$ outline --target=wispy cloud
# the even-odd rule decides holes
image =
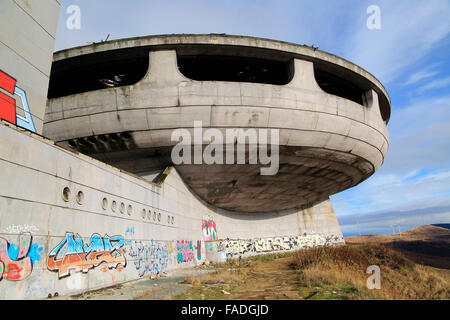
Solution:
[[[450,76],[447,77],[438,79],[432,81],[421,87],[417,89],[417,93],[421,94],[425,92],[430,90],[444,88],[450,86]]]
[[[450,3],[445,0],[413,1],[397,0],[399,1],[380,2],[381,14],[381,30],[370,30],[365,27],[367,16],[362,14],[358,23],[359,27],[347,43],[346,57],[362,66],[386,83],[398,77],[405,68],[415,62],[429,52],[436,44],[450,33]],[[361,2],[366,5],[373,4],[373,1]]]
[[[406,86],[417,83],[418,82],[422,80],[427,79],[434,76],[439,73],[437,71],[421,70],[421,71],[414,73],[413,73],[403,85]]]

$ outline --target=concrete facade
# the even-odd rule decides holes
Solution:
[[[293,250],[321,245],[343,244],[342,234],[329,200],[303,210],[291,210],[261,214],[239,214],[211,207],[192,194],[175,169],[166,169],[166,178],[157,185],[91,158],[56,146],[53,142],[2,122],[0,126],[0,165],[2,172],[0,183],[0,299],[44,298],[51,294],[65,295],[79,293],[125,282],[172,269],[200,264],[209,256],[212,260],[223,251],[228,258],[280,251]],[[208,243],[215,240],[219,243],[216,253]]]
[[[9,121],[38,133],[42,132],[46,104],[52,57],[59,13],[61,4],[59,0],[41,0],[37,1],[19,0],[3,0],[0,4],[0,71],[15,80],[15,87],[19,89],[9,91],[4,88],[0,88],[0,93],[10,97],[15,100],[11,106],[2,105],[0,117],[5,119],[3,111],[10,107],[14,115]]]
[[[14,105],[19,114],[0,122],[0,299],[35,299],[50,296],[76,294],[150,276],[173,269],[198,265],[207,260],[218,262],[258,254],[342,244],[344,240],[328,196],[357,184],[370,176],[382,163],[388,147],[387,123],[390,115],[389,97],[379,81],[363,69],[339,57],[304,46],[257,38],[220,35],[173,35],[125,39],[65,50],[55,54],[50,74],[51,56],[60,0],[31,1],[11,0],[0,4],[0,24],[5,32],[1,33],[0,53],[2,94],[8,96],[1,107]],[[280,170],[276,176],[258,176],[260,165],[172,165],[170,160],[171,132],[179,127],[193,131],[193,121],[202,120],[204,128],[215,128],[222,132],[229,128],[280,129]],[[284,84],[192,80],[179,70],[178,57],[209,53],[260,59],[274,59],[288,66],[289,82]],[[48,79],[61,74],[75,75],[84,82],[75,69],[89,70],[103,62],[119,65],[123,59],[142,74],[140,80],[128,85],[82,91],[49,99],[43,124]],[[337,74],[362,89],[363,104],[324,92],[316,79],[316,69]],[[27,113],[15,96],[25,92],[33,127],[26,123]],[[146,67],[139,70],[142,56]]]

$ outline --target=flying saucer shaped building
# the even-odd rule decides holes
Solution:
[[[209,34],[205,35],[168,35],[118,40],[60,51],[55,54],[50,80],[49,99],[43,134],[65,146],[142,177],[171,165],[171,149],[178,141],[171,141],[172,131],[182,128],[193,131],[195,121],[201,121],[203,129],[214,128],[223,131],[230,128],[279,129],[279,172],[274,175],[261,175],[258,164],[182,164],[175,167],[192,191],[211,206],[237,212],[257,213],[278,211],[306,206],[326,199],[331,195],[356,185],[371,176],[382,164],[388,148],[388,133],[386,125],[390,116],[390,101],[385,89],[377,79],[357,65],[331,54],[310,47],[272,40],[239,36]]]

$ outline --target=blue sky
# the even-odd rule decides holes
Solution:
[[[385,163],[373,176],[359,185],[331,197],[332,202],[344,235],[397,232],[421,225],[435,223],[450,223],[450,1],[446,0],[323,0],[319,1],[279,0],[182,0],[131,0],[127,1],[109,0],[63,0],[55,46],[56,50],[104,40],[109,33],[111,39],[158,34],[183,33],[222,33],[255,36],[317,46],[322,50],[335,54],[356,63],[377,77],[385,86],[391,98],[392,112],[389,124],[390,144]],[[69,30],[66,26],[67,15],[66,8],[74,3],[81,8],[81,30]],[[372,4],[381,8],[381,30],[370,30],[366,27],[367,9]]]

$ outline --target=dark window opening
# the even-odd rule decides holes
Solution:
[[[117,61],[110,61],[106,58],[99,61],[95,59],[89,60],[83,57],[79,60],[75,58],[71,61],[67,60],[53,63],[49,86],[48,97],[49,99],[96,90],[113,87],[128,86],[136,83],[142,79],[148,71],[148,54],[134,59]]]
[[[229,56],[191,55],[189,56],[178,56],[178,66],[180,71],[184,76],[193,80],[202,81],[221,81],[244,82],[261,83],[279,85],[284,85],[290,82],[293,75],[291,61],[285,62],[243,57]]]
[[[364,105],[363,97],[365,91],[352,83],[337,76],[321,70],[315,68],[314,71],[316,81],[321,89],[327,93],[341,97],[355,102],[359,104]]]

